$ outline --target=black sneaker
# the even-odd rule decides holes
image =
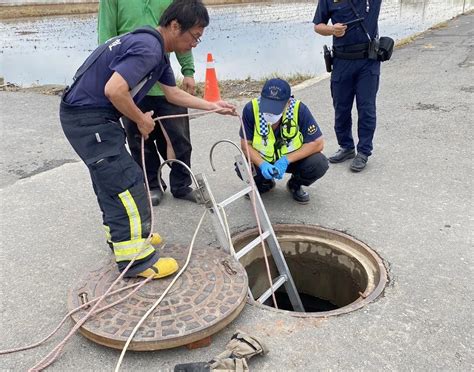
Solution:
[[[305,204],[309,203],[310,199],[310,198],[309,194],[305,191],[303,189],[301,185],[297,185],[293,184],[291,178],[287,183],[287,188],[290,193],[291,193],[294,200],[301,204]]]
[[[153,207],[154,206],[158,206],[163,198],[164,194],[162,190],[160,188],[150,189],[150,195]]]
[[[329,162],[334,163],[338,163],[343,162],[349,159],[351,159],[355,157],[355,148],[349,149],[340,148],[337,152],[330,157],[329,158]]]
[[[366,166],[368,159],[369,158],[365,155],[359,152],[352,162],[350,168],[353,172],[359,172],[363,170]]]

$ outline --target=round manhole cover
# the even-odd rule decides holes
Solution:
[[[383,291],[388,280],[387,272],[380,256],[366,244],[345,233],[317,226],[307,225],[283,224],[273,226],[274,230],[306,312],[294,312],[284,286],[275,292],[278,309],[292,311],[291,315],[306,317],[325,317],[349,312],[361,308],[378,297]],[[248,274],[249,286],[256,299],[270,287],[266,270],[262,249],[258,247],[240,259]],[[255,228],[238,234],[233,237],[234,247],[237,252],[259,235]],[[279,275],[273,259],[269,256],[271,275],[274,279]],[[268,309],[275,308],[271,297],[262,305]],[[267,255],[271,254],[268,247]]]
[[[170,348],[188,344],[200,340],[217,332],[235,319],[244,307],[247,295],[248,284],[246,272],[240,263],[224,252],[209,248],[194,248],[189,266],[184,272],[161,303],[142,325],[130,345],[129,350],[154,350]],[[174,277],[151,281],[123,302],[98,314],[86,322],[80,329],[82,334],[93,341],[106,346],[121,349],[139,320],[161,295]],[[69,309],[73,310],[82,304],[81,295],[89,301],[102,295],[119,275],[115,262],[111,262],[104,267],[88,273],[70,292],[68,302]],[[182,268],[189,248],[178,245],[167,245],[161,252],[161,256],[170,256],[176,258]],[[120,293],[109,296],[101,302],[100,308],[110,304],[125,296],[130,290],[126,290]],[[144,279],[124,279],[117,284],[113,290],[119,289]],[[76,322],[87,314],[87,309],[72,314],[72,319]]]

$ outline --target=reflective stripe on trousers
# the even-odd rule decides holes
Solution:
[[[125,147],[125,134],[119,123],[112,121],[102,110],[80,111],[61,105],[60,116],[62,126],[66,136],[73,147],[86,164],[89,170],[93,186],[103,217],[103,225],[108,227],[110,233],[106,236],[112,242],[116,261],[121,272],[138,252],[137,260],[129,270],[126,276],[134,276],[152,266],[159,259],[153,247],[149,245],[143,248],[143,243],[150,232],[151,215],[146,194],[142,170],[127,151]]]

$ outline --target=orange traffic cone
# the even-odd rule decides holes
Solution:
[[[217,80],[216,73],[214,66],[214,61],[211,53],[207,53],[207,66],[206,71],[205,84],[204,99],[210,102],[216,102],[221,100],[221,98]]]

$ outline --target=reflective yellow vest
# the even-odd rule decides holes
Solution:
[[[283,114],[280,129],[280,138],[276,139],[271,125],[266,122],[259,110],[259,99],[257,98],[252,100],[253,111],[254,115],[255,123],[252,147],[259,152],[262,157],[267,161],[272,163],[282,156],[297,150],[303,146],[303,136],[299,129],[298,120],[298,116],[299,106],[301,101],[291,97],[287,108]]]

